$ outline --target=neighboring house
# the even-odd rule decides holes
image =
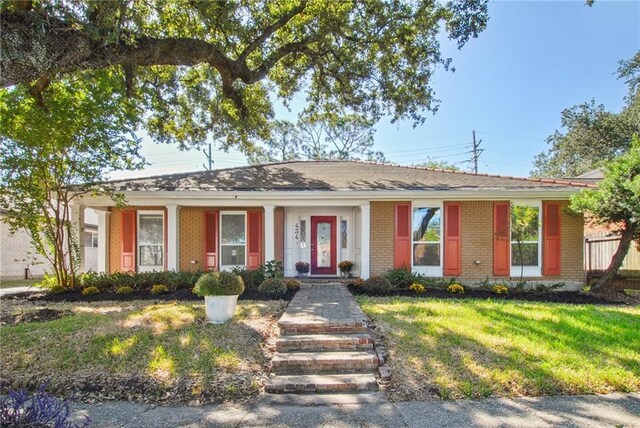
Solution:
[[[267,260],[283,261],[286,276],[296,276],[295,262],[310,261],[312,276],[338,276],[338,262],[346,259],[354,262],[353,274],[364,278],[384,273],[388,268],[405,267],[430,277],[457,277],[470,283],[484,280],[519,281],[521,267],[510,234],[510,203],[526,204],[535,211],[528,238],[522,243],[525,279],[544,282],[564,282],[576,288],[583,284],[583,218],[565,213],[569,197],[588,184],[554,180],[517,178],[350,161],[293,161],[200,172],[168,175],[111,182],[117,191],[124,193],[129,207],[118,209],[108,197],[85,197],[79,203],[97,210],[99,241],[109,244],[99,247],[98,271],[129,271],[213,269],[220,270],[241,266],[256,268]]]
[[[41,278],[50,268],[48,261],[37,253],[31,243],[31,239],[24,230],[19,230],[12,235],[9,230],[9,226],[0,219],[0,281],[5,281],[23,279],[26,277]],[[85,253],[85,270],[97,270],[97,257],[98,253],[97,226],[96,224],[85,223],[84,237]],[[87,219],[92,220],[92,213],[87,213]],[[0,217],[5,216],[0,211]]]

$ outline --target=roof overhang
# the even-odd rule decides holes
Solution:
[[[149,206],[177,205],[184,206],[236,206],[259,205],[294,206],[305,205],[326,205],[330,203],[343,206],[356,206],[371,201],[412,200],[416,199],[427,200],[489,200],[512,199],[531,199],[564,200],[581,189],[569,188],[538,188],[536,189],[467,189],[427,190],[379,190],[355,191],[351,190],[325,191],[140,191],[122,192],[128,204],[132,206],[142,205]],[[78,199],[78,203],[90,207],[103,207],[116,206],[109,196],[91,196],[87,195]]]

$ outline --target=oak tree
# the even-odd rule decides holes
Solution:
[[[275,98],[289,105],[299,93],[320,113],[346,109],[375,121],[385,116],[422,123],[427,112],[436,110],[438,103],[431,85],[431,78],[437,68],[451,69],[451,61],[442,54],[438,37],[442,28],[460,47],[485,29],[488,17],[486,0],[437,1],[427,0],[268,0],[184,1],[174,0],[134,1],[17,0],[4,2],[0,18],[1,35],[0,86],[26,85],[40,104],[46,105],[45,87],[65,75],[86,70],[122,70],[123,79],[119,83],[146,113],[138,118],[155,141],[176,143],[184,147],[204,142],[209,138],[223,139],[222,148],[233,146],[249,151],[253,140],[268,138]]]

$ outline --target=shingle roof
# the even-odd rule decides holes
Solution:
[[[591,187],[585,183],[548,179],[532,179],[431,169],[356,161],[290,161],[217,170],[174,174],[109,182],[119,191],[360,191],[383,190],[426,190],[523,189],[565,189]]]

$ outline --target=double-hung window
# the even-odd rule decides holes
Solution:
[[[220,247],[221,255],[220,270],[228,270],[234,267],[241,266],[246,266],[246,212],[222,211],[220,214]]]
[[[540,241],[541,233],[541,209],[539,203],[520,202],[512,202],[510,211],[511,237],[511,276],[515,277],[518,276],[530,277],[541,276],[541,245]]]
[[[441,206],[414,206],[412,214],[412,266],[415,271],[431,276],[442,276],[442,210]]]
[[[138,211],[138,229],[137,233],[138,249],[138,271],[142,272],[149,271],[160,271],[164,270],[164,213],[160,211]]]

